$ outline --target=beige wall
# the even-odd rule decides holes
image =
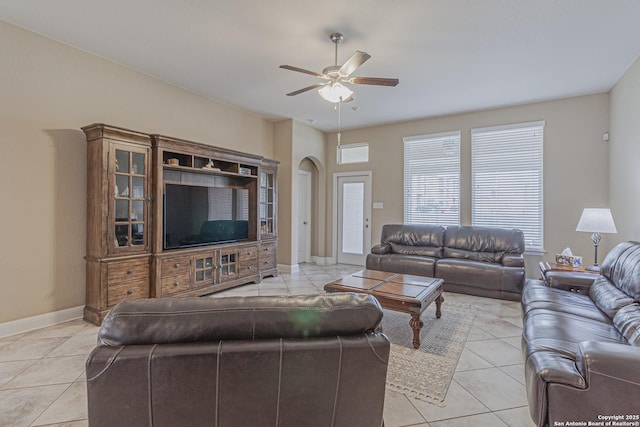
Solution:
[[[618,234],[612,236],[612,241],[617,242],[628,240],[640,240],[640,91],[640,56],[613,88],[611,92],[610,123],[610,196],[611,208],[617,228]]]
[[[0,323],[68,308],[84,305],[85,285],[84,260],[86,233],[86,144],[80,127],[97,121],[144,132],[163,134],[261,155],[273,158],[273,124],[250,114],[167,84],[135,71],[50,40],[0,21],[0,44],[2,52],[0,59],[0,179],[2,183],[0,215],[0,270],[2,274],[2,297],[0,301]]]
[[[379,238],[382,225],[386,223],[402,223],[403,217],[403,137],[461,130],[461,224],[471,224],[471,149],[470,132],[472,128],[542,120],[546,121],[544,139],[544,210],[545,226],[544,243],[547,253],[543,259],[551,261],[554,254],[567,246],[591,263],[593,256],[593,247],[588,234],[574,232],[583,207],[608,207],[608,145],[602,141],[602,135],[609,128],[609,94],[592,95],[485,111],[412,121],[403,123],[342,132],[342,144],[368,142],[370,147],[370,160],[369,164],[337,165],[333,154],[327,157],[328,204],[332,199],[333,189],[330,182],[334,173],[339,172],[372,170],[372,202],[384,202],[384,209],[372,209],[372,238],[375,243]],[[336,135],[327,137],[327,153],[335,153]],[[333,236],[327,235],[326,247],[331,249]],[[328,214],[327,229],[332,230],[332,216]],[[606,235],[602,243],[604,252],[608,249]]]
[[[281,270],[286,272],[297,268],[298,261],[297,216],[299,193],[297,175],[299,166],[305,159],[311,161],[318,171],[318,177],[317,200],[324,200],[326,191],[325,186],[325,135],[321,131],[294,120],[289,119],[274,123],[275,158],[281,162],[278,173],[278,263]],[[325,210],[321,208],[316,212],[317,220],[313,234],[323,235],[325,223]],[[312,247],[312,253],[324,254],[324,240]]]

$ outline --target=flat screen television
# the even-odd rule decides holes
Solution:
[[[223,187],[212,187],[166,183],[165,187],[164,204],[164,249],[182,248],[239,241],[249,239],[248,228],[249,194],[248,189]]]

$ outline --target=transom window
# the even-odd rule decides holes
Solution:
[[[337,164],[365,163],[369,161],[369,148],[368,143],[360,143],[356,144],[341,145],[337,147]]]

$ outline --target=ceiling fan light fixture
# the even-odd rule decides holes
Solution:
[[[319,95],[324,99],[332,103],[336,103],[341,102],[348,99],[353,94],[352,90],[338,82],[334,82],[321,87],[318,91]]]

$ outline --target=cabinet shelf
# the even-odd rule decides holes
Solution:
[[[212,174],[210,175],[226,176],[242,178],[257,180],[259,176],[255,175],[251,175],[243,174],[235,172],[230,172],[219,169],[196,168],[188,166],[181,166],[177,165],[163,164],[163,169],[166,170],[180,171],[193,173]]]

